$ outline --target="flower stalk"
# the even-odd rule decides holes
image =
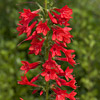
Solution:
[[[47,60],[49,52],[49,48],[48,50],[49,46],[48,35],[47,33],[46,39],[45,52],[45,56],[46,54],[45,59]],[[50,99],[49,98],[49,82],[50,81],[46,82],[46,100]],[[47,0],[45,0],[45,18],[47,18]]]
[[[48,4],[47,0],[45,0],[45,20],[47,17],[47,2]]]

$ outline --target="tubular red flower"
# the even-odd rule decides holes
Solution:
[[[25,71],[25,75],[30,69],[34,69],[41,63],[39,62],[31,63],[31,64],[26,61],[21,61],[21,62],[23,65],[20,69]]]
[[[51,47],[50,51],[52,52],[52,57],[56,56],[54,55],[61,56],[61,51],[60,53],[61,48],[62,47],[57,45],[57,44],[55,44]]]
[[[57,38],[58,41],[62,41],[66,43],[70,43],[70,38],[74,37],[71,35],[70,35],[69,31],[73,28],[66,27],[62,28],[57,26],[58,27],[52,28],[53,31],[52,40],[56,40]]]
[[[41,49],[43,45],[44,40],[43,38],[40,42],[40,40],[36,38],[35,37],[33,41],[32,39],[31,46],[29,48],[30,52],[29,50],[29,54],[31,54],[35,53],[35,55],[38,55],[41,51]]]
[[[27,36],[28,38],[30,35],[32,30],[35,26],[37,22],[36,20],[35,22],[33,22],[29,27],[28,26],[26,30]]]
[[[25,85],[34,86],[32,87],[37,87],[39,86],[28,81],[27,77],[24,75],[25,76],[21,76],[21,81],[18,81],[18,84]]]
[[[19,30],[19,33],[20,31],[19,36],[24,33],[25,33],[28,26],[23,25],[19,24],[17,25],[20,25],[16,28],[18,32]]]
[[[57,24],[57,20],[54,18],[50,12],[48,12],[48,14],[51,20],[54,24]]]
[[[68,93],[68,98],[71,100],[76,100],[76,98],[74,97],[77,93],[73,91],[69,94]]]
[[[46,36],[47,32],[50,30],[48,26],[47,25],[47,21],[44,23],[43,24],[41,20],[39,23],[40,24],[38,24],[36,29],[37,33],[43,33],[44,36]]]
[[[21,98],[20,98],[20,100],[25,100]]]
[[[45,69],[45,71],[41,73],[41,75],[46,77],[45,78],[46,81],[53,80],[57,79],[58,77],[56,73],[56,70],[54,69]]]
[[[73,75],[70,74],[73,72],[73,69],[69,69],[69,67],[67,67],[65,71],[65,77],[67,80],[68,82],[70,77],[70,79],[73,79]]]
[[[63,7],[64,8],[58,9],[56,8],[55,10],[59,12],[60,12],[60,14],[61,18],[67,18],[65,19],[69,18],[73,18],[71,16],[73,12],[72,13],[72,9],[70,9],[67,5]]]
[[[40,93],[41,96],[43,94],[43,90],[41,90]]]
[[[34,94],[39,90],[33,90],[32,94]]]
[[[30,9],[23,9],[24,12],[19,12],[20,14],[19,18],[21,19],[19,22],[19,23],[24,25],[28,25],[32,20],[33,19],[37,16],[38,16],[37,12],[38,14],[39,10],[33,12],[32,13]]]
[[[66,90],[61,90],[61,89],[57,87],[58,88],[52,90],[56,93],[56,99],[54,100],[65,100],[66,98],[67,96],[68,98],[68,93],[67,95]]]

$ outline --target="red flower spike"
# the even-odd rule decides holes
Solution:
[[[37,62],[31,63],[31,64],[26,61],[21,61],[21,62],[23,65],[20,69],[25,71],[25,75],[30,69],[35,69],[40,63],[41,62]]]
[[[47,21],[44,23],[43,24],[41,20],[39,23],[40,24],[38,24],[36,29],[37,33],[43,33],[44,36],[46,36],[47,32],[50,31],[49,27],[47,25]]]
[[[73,72],[73,69],[69,69],[69,67],[67,67],[67,69],[65,71],[65,77],[67,80],[68,82],[70,77],[70,79],[73,79],[73,75],[70,74]]]
[[[54,18],[50,12],[48,12],[48,14],[51,20],[54,24],[57,24],[57,20]]]
[[[40,91],[40,95],[42,95],[44,91],[44,87],[34,84],[33,82],[35,82],[39,79],[42,79],[38,77],[40,76],[40,75],[44,77],[46,82],[52,80],[54,80],[54,81],[53,81],[49,83],[50,85],[49,89],[51,89],[53,90],[55,94],[53,96],[57,96],[55,100],[66,100],[64,99],[76,100],[74,96],[77,94],[77,93],[73,91],[78,87],[75,85],[76,81],[72,74],[73,70],[74,69],[70,69],[69,66],[67,67],[65,71],[62,68],[62,66],[57,64],[55,60],[67,61],[70,64],[74,67],[74,66],[76,63],[74,59],[75,55],[76,54],[71,54],[75,52],[76,51],[69,49],[71,50],[68,50],[64,47],[67,47],[66,42],[67,44],[71,43],[71,38],[73,38],[74,37],[70,34],[70,30],[71,32],[72,28],[68,27],[70,25],[68,22],[70,19],[73,12],[72,13],[72,9],[70,9],[67,5],[60,9],[56,8],[52,9],[48,9],[47,14],[48,12],[48,16],[47,16],[51,21],[53,24],[48,26],[47,23],[48,23],[47,19],[44,23],[44,19],[42,20],[38,19],[31,24],[31,22],[35,17],[39,16],[38,12],[39,14],[40,9],[36,10],[37,11],[32,11],[29,9],[23,9],[23,12],[20,12],[20,17],[18,17],[22,20],[20,20],[18,25],[17,30],[19,32],[19,36],[20,35],[26,32],[27,38],[20,43],[21,44],[22,42],[32,40],[30,44],[32,45],[29,48],[29,54],[41,55],[43,54],[44,57],[45,53],[43,53],[41,54],[41,50],[46,48],[46,46],[45,44],[43,45],[44,41],[48,39],[47,43],[51,43],[48,45],[48,49],[46,53],[48,53],[48,58],[45,59],[47,59],[42,65],[43,68],[41,73],[31,79],[31,81],[28,80],[26,76],[25,76],[28,71],[32,69],[34,69],[40,64],[39,60],[38,62],[30,63],[26,61],[21,61],[23,65],[22,65],[20,69],[24,71],[26,71],[25,72],[24,76],[21,76],[21,81],[18,81],[18,84],[25,85],[29,85],[29,86],[41,88],[42,87],[43,90]],[[70,87],[73,89],[75,89],[70,93],[68,94],[66,90],[61,90],[60,88],[56,87],[57,85],[61,87],[61,86],[65,86]],[[47,32],[48,34],[48,31],[52,32],[53,31],[52,37],[52,39],[48,37]],[[65,55],[65,58],[59,57],[57,56],[62,56],[62,52],[61,54],[62,51]],[[34,90],[33,90],[32,94],[36,93],[38,90],[36,89]],[[31,33],[33,30],[33,28],[36,28],[34,32],[31,35]],[[67,26],[63,28],[59,26],[64,25],[62,26]],[[63,79],[64,76],[67,79]],[[40,21],[38,24],[36,23],[39,21]],[[22,98],[19,99],[23,100]],[[60,25],[58,25],[56,24],[60,24]],[[52,29],[52,31],[49,30]],[[55,81],[56,81],[55,84],[54,82]],[[53,84],[51,83],[53,82]],[[50,96],[52,97],[52,95]],[[42,47],[43,46],[43,49]]]
[[[43,90],[40,91],[40,97],[43,93]]]

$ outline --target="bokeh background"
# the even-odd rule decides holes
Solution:
[[[55,2],[55,6],[61,8],[65,5],[67,5],[71,8],[73,9],[73,19],[70,20],[71,27],[74,29],[70,32],[74,37],[72,42],[73,43],[69,44],[69,48],[74,49],[76,52],[76,62],[81,64],[76,65],[74,69],[74,74],[76,75],[77,85],[81,87],[76,90],[78,94],[77,94],[76,98],[78,98],[81,100],[100,100],[100,43],[100,0],[54,0]],[[36,61],[38,59],[36,56],[32,55],[27,55],[28,51],[29,43],[26,42],[21,45],[18,47],[16,45],[24,39],[25,39],[24,35],[18,37],[18,34],[16,30],[17,24],[19,20],[19,14],[18,12],[23,10],[23,8],[30,8],[31,10],[35,10],[38,8],[35,4],[25,3],[23,2],[35,1],[39,2],[42,6],[44,4],[44,0],[0,0],[0,100],[19,100],[19,96],[20,97],[24,98],[24,100],[44,100],[44,98],[39,96],[39,92],[34,95],[32,95],[32,91],[33,89],[31,87],[27,86],[18,85],[17,82],[23,74],[19,69],[21,65],[21,60],[27,60],[30,62]],[[39,68],[34,71],[29,73],[27,76],[32,77],[30,76],[35,76],[35,74],[39,72]],[[62,67],[63,65],[65,69],[67,64],[63,63],[62,62]]]

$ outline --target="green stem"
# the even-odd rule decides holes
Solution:
[[[45,62],[48,58],[49,52],[49,43],[48,40],[49,42],[48,38],[48,34],[47,34],[45,47]],[[49,82],[50,81],[46,82],[46,100],[50,99],[49,98]]]
[[[48,36],[47,34],[46,38],[45,51],[45,60],[49,59],[48,58],[49,51],[48,46]],[[49,98],[49,82],[50,81],[46,82],[46,100],[50,99]],[[47,17],[47,0],[45,0],[45,20]]]
[[[47,0],[45,0],[45,18],[47,18]]]
[[[47,0],[45,0],[45,10],[47,10]]]
[[[49,100],[49,93],[48,95],[49,91],[49,82],[50,81],[46,82],[46,100]]]

